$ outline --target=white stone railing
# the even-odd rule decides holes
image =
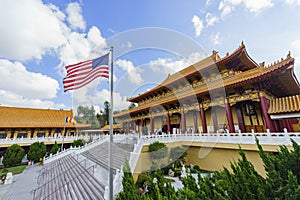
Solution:
[[[29,144],[36,142],[53,142],[54,144],[55,140],[57,143],[62,143],[62,142],[66,143],[70,143],[74,141],[75,140],[80,139],[89,140],[90,138],[90,136],[65,136],[64,138],[62,137],[43,137],[25,138],[10,138],[0,139],[0,145],[7,145],[18,144],[22,146],[22,145]]]
[[[106,136],[102,136],[92,141],[94,142],[87,143],[83,146],[79,147],[71,147],[62,151],[58,152],[57,154],[51,155],[51,153],[49,157],[45,157],[43,162],[46,164],[53,161],[63,157],[69,154],[74,153],[74,155],[79,154],[92,148],[103,143],[104,142],[108,140],[108,137]]]
[[[123,171],[123,166],[121,166],[121,170],[117,170],[114,178],[113,185],[114,189],[113,190],[113,194],[114,196],[123,190],[122,179],[124,174]]]
[[[249,133],[209,133],[205,134],[197,133],[186,134],[188,133],[178,134],[173,134],[151,135],[146,135],[142,136],[143,145],[148,145],[156,141],[164,142],[168,143],[169,142],[180,142],[184,141],[191,142],[197,142],[218,143],[222,143],[245,144],[256,144],[255,138],[257,137],[259,139],[259,143],[263,145],[282,145],[291,146],[291,138],[299,144],[300,144],[300,132],[293,132],[289,133],[285,131],[284,133],[280,132],[281,133],[269,133],[271,132],[263,133],[253,133],[255,132]]]
[[[129,165],[132,173],[133,171],[134,173],[135,168],[141,152],[142,150],[143,145],[144,147],[144,139],[139,139],[137,144],[134,145],[134,149],[133,152],[130,153]]]

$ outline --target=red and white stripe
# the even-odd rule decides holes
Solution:
[[[76,64],[66,66],[67,74],[63,81],[64,87],[64,92],[68,91],[69,90],[73,90],[78,89],[88,84],[94,80],[99,77],[103,77],[108,78],[109,70],[107,65],[102,65],[98,66],[93,69],[92,66],[93,61],[92,60],[88,60],[88,61],[81,62]]]

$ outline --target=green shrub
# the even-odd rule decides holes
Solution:
[[[60,150],[60,148],[56,141],[55,140],[55,144],[51,147],[50,153],[55,154]]]
[[[85,141],[82,139],[77,139],[79,140],[74,140],[73,144],[70,146],[75,147],[80,147],[85,145]]]
[[[3,161],[2,161],[5,167],[11,166],[20,165],[25,154],[24,149],[20,146],[17,144],[13,144],[12,146],[8,147],[6,153],[4,154]]]
[[[28,157],[27,155],[28,160],[33,160],[35,162],[39,162],[41,157],[42,159],[45,156],[47,151],[46,150],[46,145],[42,142],[36,142],[32,144],[31,143],[30,149],[28,153]]]
[[[151,153],[151,157],[155,160],[159,160],[165,157],[166,157],[167,153],[167,149],[165,144],[163,143],[161,143],[157,141],[158,142],[151,143],[149,146],[149,150]]]

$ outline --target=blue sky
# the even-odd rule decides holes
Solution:
[[[65,72],[64,66],[102,55],[107,52],[110,46],[114,45],[114,107],[116,111],[128,107],[127,97],[134,96],[155,86],[171,74],[211,54],[212,50],[217,50],[222,58],[228,52],[233,52],[244,41],[249,55],[258,63],[265,61],[268,64],[286,56],[289,50],[296,60],[295,67],[295,74],[300,78],[300,0],[218,0],[160,1],[156,0],[148,1],[133,0],[129,1],[100,1],[27,0],[22,3],[18,0],[0,0],[0,79],[0,104],[10,106],[61,109],[76,109],[78,105],[94,105],[98,111],[105,100],[109,100],[108,80],[98,79],[91,84],[77,91],[64,93],[62,82]]]

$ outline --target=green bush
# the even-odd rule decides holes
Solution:
[[[30,149],[28,153],[28,157],[27,155],[28,160],[33,160],[35,162],[39,162],[41,157],[42,159],[46,154],[46,145],[42,142],[36,142],[32,144],[31,143]]]
[[[56,141],[55,140],[55,144],[51,147],[50,153],[55,154],[60,150],[60,146],[58,145]]]
[[[73,144],[70,146],[74,147],[78,147],[83,146],[85,145],[85,141],[82,139],[77,139],[79,140],[74,140]]]
[[[20,146],[17,144],[13,144],[12,146],[8,147],[6,153],[4,154],[3,161],[2,161],[5,167],[13,166],[18,165],[20,165],[25,154],[24,149]]]
[[[158,142],[151,143],[149,146],[149,151],[151,152],[151,156],[154,160],[158,160],[163,158],[166,157],[167,153],[167,149],[165,144],[163,143],[161,143],[157,141]]]

